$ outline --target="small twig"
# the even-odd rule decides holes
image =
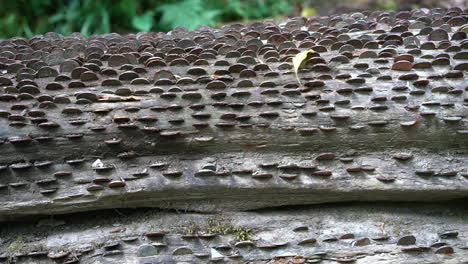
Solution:
[[[117,209],[114,209],[115,212],[121,216],[126,217],[128,216],[122,213]]]

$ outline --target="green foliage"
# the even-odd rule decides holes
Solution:
[[[396,0],[384,1],[380,0],[377,4],[377,8],[380,9],[392,11],[395,11],[397,9],[398,5],[397,1]]]
[[[227,0],[223,1],[213,1],[213,5],[216,5],[218,9],[223,9],[223,16],[229,17],[233,20],[237,20],[241,19],[243,20],[260,19],[268,17],[273,17],[290,12],[295,2],[301,2],[303,1],[291,0],[285,0],[281,1],[277,0],[253,0],[249,1],[243,0]]]
[[[202,25],[214,26],[235,21],[242,21],[260,19],[281,15],[285,15],[292,10],[293,4],[303,0],[179,0],[122,0],[118,1],[112,0],[17,0],[13,1],[2,1],[2,8],[0,12],[0,38],[9,38],[15,36],[21,36],[30,37],[52,31],[68,35],[74,32],[81,32],[86,35],[114,32],[124,33],[142,31],[168,31],[177,26],[184,26],[191,30],[195,29]]]
[[[217,16],[222,12],[209,7],[205,7],[202,0],[184,0],[179,2],[164,4],[156,9],[162,14],[160,21],[161,25],[165,28],[172,28],[178,26],[183,26],[190,29],[194,29],[202,25],[208,25],[213,26]]]
[[[150,31],[153,26],[153,20],[154,12],[150,10],[148,12],[147,10],[144,14],[135,16],[132,19],[132,26],[139,31],[144,32],[146,32]]]

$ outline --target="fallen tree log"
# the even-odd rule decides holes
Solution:
[[[466,11],[456,8],[392,13],[368,12],[309,18],[295,18],[230,25],[217,29],[203,27],[192,32],[180,27],[168,33],[109,34],[87,37],[77,34],[66,36],[50,33],[28,39],[18,37],[0,42],[0,221],[75,213],[85,215],[87,211],[127,208],[159,208],[214,214],[288,206],[360,201],[365,203],[382,202],[433,202],[466,199],[468,195],[468,152],[467,87],[468,52]],[[299,53],[311,49],[309,56],[300,68],[297,82],[291,59]],[[419,246],[405,251],[427,251]],[[370,244],[368,239],[355,242]]]

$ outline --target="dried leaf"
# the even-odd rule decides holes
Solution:
[[[301,12],[301,16],[306,17],[316,16],[317,14],[317,10],[314,8],[310,8],[311,7],[307,8],[304,8]]]
[[[387,235],[386,231],[385,230],[385,223],[383,223],[385,222],[381,223],[380,228],[383,234],[386,235]]]
[[[305,61],[309,53],[315,52],[314,51],[313,49],[309,49],[309,50],[298,53],[297,55],[293,57],[292,62],[293,62],[293,66],[296,78],[299,84],[300,86],[301,84],[301,83],[298,76],[298,71],[303,62]]]

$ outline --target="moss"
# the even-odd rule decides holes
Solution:
[[[219,218],[212,218],[207,221],[207,229],[208,233],[213,233],[227,235],[225,234],[230,234],[232,233],[234,228],[231,223],[226,219],[221,217]]]
[[[39,243],[35,244],[27,244],[25,248],[26,252],[32,252],[47,251],[47,247],[42,243]]]
[[[252,238],[252,231],[250,228],[240,227],[235,229],[235,234],[234,234],[236,242],[237,241],[244,241],[251,240]]]
[[[250,228],[242,227],[237,227],[232,224],[229,219],[222,217],[215,217],[208,219],[205,223],[200,225],[192,221],[189,222],[176,228],[178,230],[183,230],[183,233],[193,235],[200,233],[216,234],[223,235],[233,235],[236,241],[240,241],[251,240],[253,232]]]
[[[47,250],[47,248],[44,244],[40,243],[27,243],[23,237],[19,236],[10,244],[6,250],[7,254],[10,255],[14,255],[18,253],[27,253],[34,252],[43,251]]]
[[[200,232],[200,227],[194,222],[192,221],[191,220],[185,228],[185,233],[191,235],[195,234],[199,232]]]
[[[8,246],[7,251],[8,253],[12,254],[21,252],[26,248],[26,244],[23,238],[24,237],[19,236]]]

